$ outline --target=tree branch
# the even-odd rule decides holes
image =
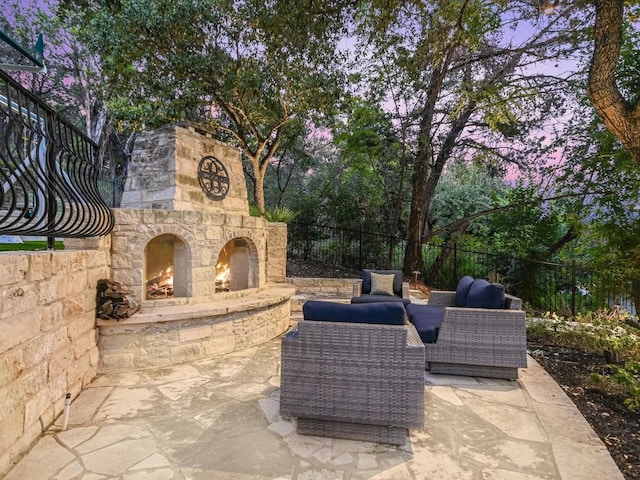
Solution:
[[[617,63],[621,52],[624,5],[624,0],[594,0],[596,11],[594,34],[594,48],[587,86],[587,93],[598,113],[602,118],[605,126],[622,144],[628,151],[636,164],[640,165],[640,103],[632,104],[625,99],[617,86],[615,77]]]

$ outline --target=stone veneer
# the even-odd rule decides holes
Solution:
[[[97,373],[99,357],[95,331],[96,286],[97,280],[109,276],[108,251],[11,252],[0,253],[0,477],[30,446],[63,410],[65,395],[69,391],[74,398],[90,383]]]

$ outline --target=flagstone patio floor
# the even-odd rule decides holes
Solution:
[[[68,430],[62,431],[60,417],[29,452],[6,476],[4,480],[233,480],[284,479],[313,480],[335,479],[442,480],[623,480],[622,476],[603,444],[566,395],[536,362],[530,358],[528,368],[521,370],[519,382],[425,374],[426,428],[422,431],[410,430],[405,446],[395,447],[372,443],[297,435],[294,420],[279,417],[279,338],[260,346],[228,355],[170,367],[101,375],[71,404]]]

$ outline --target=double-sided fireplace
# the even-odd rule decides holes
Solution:
[[[113,212],[117,222],[111,235],[111,257],[112,279],[122,284],[141,305],[141,311],[119,323],[129,336],[123,343],[142,345],[144,354],[138,354],[140,349],[117,348],[108,351],[119,342],[105,341],[101,351],[103,370],[118,369],[127,358],[125,368],[172,363],[180,359],[201,357],[209,353],[222,353],[272,338],[286,329],[289,323],[289,300],[294,291],[285,285],[286,259],[286,225],[268,222],[263,218],[249,216],[247,190],[239,150],[214,140],[209,131],[198,125],[182,122],[139,134],[136,140],[121,206]],[[119,327],[105,320],[97,322],[102,334],[117,335],[124,334]],[[165,336],[169,344],[168,350],[156,347]]]
[[[145,300],[154,300],[172,297],[188,297],[187,285],[188,281],[184,273],[190,270],[185,262],[186,245],[181,239],[171,234],[162,234],[152,239],[145,248]],[[255,264],[252,259],[248,241],[242,238],[235,238],[223,246],[215,263],[214,293],[233,292],[253,288],[255,284],[254,276]]]

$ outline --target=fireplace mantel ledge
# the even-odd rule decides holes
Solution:
[[[118,320],[112,320],[96,319],[96,326],[134,325],[163,322],[181,321],[206,317],[222,316],[240,312],[264,308],[283,302],[289,301],[296,291],[295,287],[280,285],[272,285],[262,290],[239,298],[227,299],[191,305],[179,305],[155,306],[147,312],[139,312],[129,318]]]

